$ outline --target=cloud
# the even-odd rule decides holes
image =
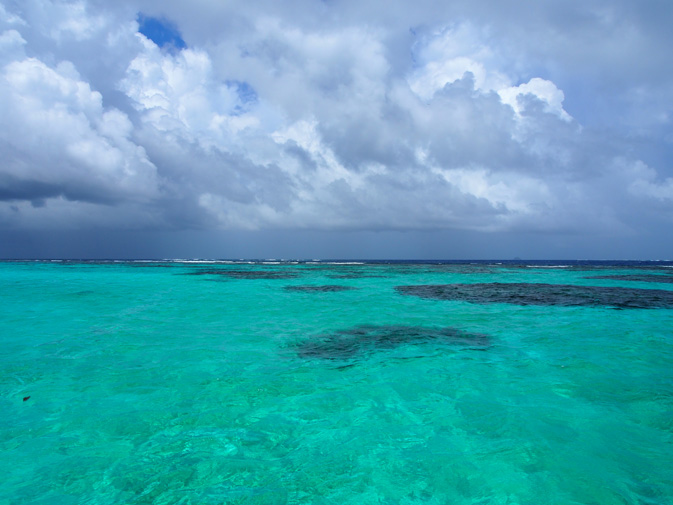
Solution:
[[[414,52],[416,67],[409,80],[410,87],[418,96],[425,100],[431,99],[434,94],[445,86],[461,79],[467,73],[471,73],[476,89],[487,91],[504,89],[510,86],[511,80],[496,67],[500,58],[496,51],[486,43],[487,35],[476,29],[468,23],[461,23],[421,36],[414,45]]]
[[[545,112],[549,112],[557,115],[561,118],[567,121],[572,121],[571,116],[563,109],[564,93],[551,81],[536,77],[531,79],[526,83],[499,89],[497,91],[503,103],[509,104],[520,117],[522,110],[522,104],[518,97],[525,95],[531,95],[540,101],[544,103]]]
[[[224,146],[231,136],[244,129],[257,126],[259,121],[253,115],[241,114],[246,105],[239,95],[240,85],[220,82],[213,76],[210,58],[204,51],[186,49],[174,55],[164,53],[151,41],[138,34],[144,49],[130,63],[125,77],[119,84],[119,88],[131,99],[134,106],[141,114],[141,122],[158,130],[180,136],[206,146]]]
[[[82,81],[71,63],[63,62],[52,68],[36,58],[26,58],[6,64],[0,75],[0,92],[4,98],[0,106],[0,142],[5,156],[0,179],[0,197],[6,201],[24,200],[33,202],[53,198],[107,205],[125,202],[149,202],[159,193],[155,167],[146,157],[143,148],[128,140],[133,127],[126,115],[115,109],[104,110],[100,93],[93,91],[86,82]],[[38,205],[46,215],[51,211],[48,205]]]
[[[255,229],[382,230],[456,229],[495,232],[512,230],[551,233],[631,233],[673,210],[670,165],[661,162],[671,150],[670,98],[673,94],[673,75],[630,50],[626,51],[619,34],[663,63],[661,44],[671,39],[664,29],[647,32],[652,13],[620,3],[593,2],[586,7],[549,2],[530,11],[496,2],[455,2],[443,7],[394,1],[384,9],[374,2],[223,4],[204,1],[188,8],[181,2],[154,3],[131,0],[112,5],[91,1],[28,0],[21,6],[0,2],[0,151],[0,227],[95,226],[176,229]],[[148,20],[161,20],[159,28],[170,27],[171,51],[147,27]]]

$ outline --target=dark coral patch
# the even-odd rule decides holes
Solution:
[[[478,349],[482,349],[490,345],[490,339],[487,335],[466,332],[455,328],[433,328],[416,326],[388,325],[379,326],[371,325],[363,325],[346,330],[339,331],[299,343],[296,349],[300,357],[307,358],[313,358],[333,360],[345,360],[372,354],[379,350],[384,350],[406,345],[416,345],[430,343]]]
[[[176,263],[154,262],[140,262],[131,261],[123,264],[128,267],[145,268],[176,268],[180,266]]]
[[[641,275],[605,275],[584,277],[587,279],[597,279],[620,280],[643,282],[666,283],[673,283],[673,275],[639,274]]]
[[[374,278],[387,278],[387,276],[381,275],[360,274],[352,273],[347,274],[339,274],[327,275],[327,277],[335,279],[353,279]]]
[[[483,304],[496,303],[504,303],[522,305],[560,306],[605,306],[621,308],[673,308],[673,291],[611,287],[564,285],[533,283],[482,283],[472,284],[398,286],[394,289],[403,294],[431,299],[464,301]]]
[[[297,276],[296,272],[263,270],[241,270],[219,269],[204,269],[188,273],[187,275],[215,275],[238,279],[285,279],[296,278]]]
[[[302,286],[286,286],[285,289],[290,291],[309,292],[337,292],[351,290],[357,289],[349,286],[333,285],[320,285],[318,286],[304,285]]]

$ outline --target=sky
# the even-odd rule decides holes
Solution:
[[[668,0],[415,0],[297,0],[279,1],[163,0],[0,0],[0,258],[285,258],[446,259],[673,259],[673,3]]]

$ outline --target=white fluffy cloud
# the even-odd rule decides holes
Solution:
[[[166,2],[158,12],[156,4],[129,0],[114,6],[95,1],[29,0],[20,4],[0,0],[0,207],[0,227],[81,226],[261,229],[270,228],[355,229],[454,229],[594,232],[601,229],[628,232],[655,214],[673,211],[671,168],[645,156],[637,136],[644,128],[657,139],[655,152],[671,153],[670,109],[643,108],[634,131],[612,122],[585,124],[582,103],[592,99],[577,91],[582,78],[559,51],[571,36],[542,8],[536,21],[548,30],[531,29],[525,42],[507,14],[486,19],[466,2],[435,12],[422,2],[415,7],[395,2],[385,9],[372,2],[281,8],[274,4],[235,7],[205,2],[189,10],[181,2]],[[168,17],[184,33],[186,49],[164,49],[138,31],[137,14]],[[648,67],[639,78],[610,74],[639,90],[658,89],[660,97],[673,95],[671,75],[647,77]],[[605,26],[623,26],[628,8],[615,7],[601,15],[602,51],[621,47]],[[593,33],[577,20],[593,18],[596,9],[569,6],[566,13],[579,24],[575,36],[589,44]],[[613,91],[609,81],[604,87],[630,116],[642,97]],[[650,48],[647,34],[632,24],[631,41]],[[586,71],[593,91],[601,88],[596,74]],[[604,61],[615,64],[611,51]]]
[[[128,140],[134,126],[125,114],[114,108],[107,110],[103,107],[102,96],[81,79],[72,63],[62,62],[52,68],[36,58],[25,58],[5,65],[0,74],[0,92],[3,97],[0,114],[0,140],[5,151],[4,161],[0,179],[5,200],[29,200],[43,205],[45,199],[56,198],[99,203],[105,205],[124,202],[150,201],[159,195],[155,167],[147,158],[143,148]]]
[[[135,107],[141,114],[142,121],[163,132],[186,136],[188,140],[207,146],[213,145],[223,147],[235,133],[245,128],[258,126],[258,121],[249,115],[233,115],[242,105],[235,86],[228,86],[215,80],[212,74],[212,67],[209,56],[203,51],[185,49],[175,56],[162,53],[157,46],[142,35],[137,35],[143,46],[142,52],[129,64],[126,78],[119,83],[119,87],[132,100]]]

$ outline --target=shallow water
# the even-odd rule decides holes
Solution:
[[[673,494],[673,309],[624,305],[620,311],[608,303],[540,305],[442,299],[405,295],[398,286],[492,285],[506,283],[524,285],[530,297],[535,284],[560,286],[607,288],[613,302],[616,289],[670,291],[670,284],[649,281],[651,275],[671,275],[669,265],[569,264],[551,264],[297,264],[95,263],[0,262],[0,449],[0,504],[213,504],[230,503],[253,504],[399,504],[671,504]]]

